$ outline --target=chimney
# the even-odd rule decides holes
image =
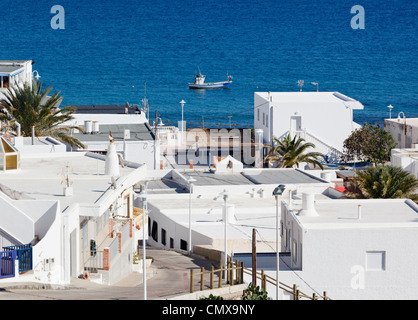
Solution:
[[[358,205],[358,220],[361,220],[362,214],[362,210],[361,212],[362,206],[360,205]]]
[[[111,140],[108,148],[105,163],[105,175],[115,176],[116,177],[120,176],[119,167],[119,160],[116,151],[116,147],[113,140]]]
[[[312,193],[303,192],[305,193],[302,193],[302,210],[300,210],[298,215],[301,216],[308,216],[313,217],[318,215],[317,211],[315,209],[315,195]]]

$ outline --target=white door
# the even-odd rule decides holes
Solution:
[[[292,116],[291,119],[290,127],[290,131],[294,132],[295,131],[300,131],[302,130],[301,123],[301,116]]]

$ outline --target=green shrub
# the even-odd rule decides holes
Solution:
[[[268,293],[264,289],[260,289],[260,287],[258,286],[256,286],[252,283],[250,283],[247,289],[244,290],[241,300],[268,300],[272,299],[268,297]]]
[[[201,300],[223,300],[223,297],[220,296],[216,296],[212,294],[210,294],[209,297],[202,296],[200,299]]]

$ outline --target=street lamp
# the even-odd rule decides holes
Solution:
[[[189,246],[188,248],[189,254],[190,256],[192,251],[192,247],[191,224],[191,198],[193,190],[193,182],[197,182],[196,181],[195,179],[190,177],[187,181],[189,186]]]
[[[319,87],[319,83],[315,82],[311,82],[311,84],[318,86],[317,87],[317,92],[319,92],[319,88],[318,87]]]
[[[183,133],[184,127],[183,121],[184,117],[184,104],[187,103],[183,100],[182,99],[179,103],[181,104],[182,110],[182,125],[181,127]]]
[[[227,269],[227,209],[227,201],[229,194],[224,188],[224,191],[221,193],[219,194],[223,197],[224,203],[224,208],[225,214],[223,220],[224,218],[224,260],[225,258],[224,265],[226,271]]]
[[[36,80],[40,81],[39,80],[41,76],[40,76],[38,71],[36,70],[35,70],[32,72],[34,76],[36,79]],[[36,72],[36,76],[35,74]]]
[[[393,108],[394,107],[390,104],[390,105],[386,107],[389,108],[390,116],[390,120],[391,118],[391,112]]]
[[[284,193],[285,187],[284,185],[280,184],[273,191],[272,195],[275,196],[276,204],[276,300],[279,300],[279,214],[278,197]]]
[[[144,190],[139,194],[139,198],[143,199],[142,200],[143,212],[142,210],[143,222],[143,226],[142,224],[143,232],[143,257],[142,261],[143,265],[143,292],[144,300],[147,300],[147,294],[146,273],[146,233],[145,228],[145,214],[147,211],[147,187],[148,181],[147,183],[146,181]]]

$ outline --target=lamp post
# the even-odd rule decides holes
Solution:
[[[285,187],[284,185],[280,184],[274,190],[272,194],[275,196],[276,204],[276,300],[279,300],[279,214],[278,197],[284,193]]]
[[[312,82],[310,83],[317,86],[317,92],[319,92],[319,83],[315,82]]]
[[[186,102],[182,99],[179,103],[181,104],[182,110],[182,117],[181,132],[182,132],[181,135],[182,142],[183,142],[183,138],[184,124],[184,105]]]
[[[36,79],[36,80],[40,81],[38,80],[42,77],[38,74],[40,73],[36,70],[35,70],[32,72],[34,76]],[[36,76],[35,74],[36,72]]]
[[[142,211],[143,221],[143,226],[142,224],[143,232],[143,257],[142,261],[143,265],[143,294],[144,300],[147,300],[147,294],[146,273],[146,243],[145,218],[145,214],[147,211],[147,181],[145,184],[145,188],[139,195],[139,196],[142,200],[143,212]]]
[[[390,118],[388,119],[391,119],[391,112],[393,108],[394,107],[390,104],[390,105],[386,107],[389,108]]]
[[[226,271],[227,269],[227,213],[228,215],[227,208],[227,201],[229,194],[225,189],[224,190],[220,195],[222,195],[223,196],[224,204],[225,215],[223,219],[224,221],[224,265]]]
[[[191,198],[193,190],[193,182],[196,182],[196,180],[190,177],[187,181],[189,186],[189,248],[188,246],[189,255],[191,255],[192,251],[192,244],[191,219],[191,210],[192,206],[191,202]]]

